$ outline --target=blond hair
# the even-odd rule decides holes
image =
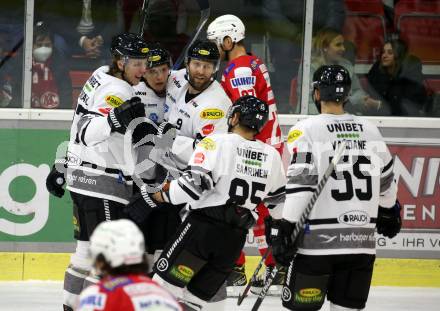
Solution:
[[[331,28],[323,28],[317,32],[312,41],[312,61],[320,65],[326,65],[325,49],[329,47],[330,43],[338,36],[342,35],[342,33],[335,29]]]

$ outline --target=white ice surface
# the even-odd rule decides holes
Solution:
[[[58,311],[62,310],[62,282],[25,281],[23,282],[0,282],[0,311]],[[391,310],[406,311],[440,311],[440,288],[419,288],[397,287],[373,287],[370,292],[370,296],[365,310],[370,311],[387,311]],[[238,310],[250,310],[255,300],[255,296],[248,296],[240,307],[236,307],[236,299],[228,298],[227,305],[227,311]],[[279,297],[266,297],[260,309],[263,311],[277,311],[282,309]],[[326,303],[322,310],[328,311],[330,306]]]

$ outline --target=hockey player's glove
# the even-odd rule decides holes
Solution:
[[[292,239],[292,234],[295,227],[295,223],[292,223],[284,219],[274,219],[269,216],[265,218],[265,228],[266,240],[268,244],[272,246],[272,253],[275,260],[278,264],[284,266],[288,266],[294,257],[297,251],[296,243]]]
[[[46,187],[49,193],[60,198],[64,195],[65,191],[63,188],[66,182],[65,175],[67,167],[66,168],[66,163],[65,159],[60,159],[55,161],[55,163],[52,168],[46,179]]]
[[[151,194],[146,191],[146,187],[141,187],[140,192],[136,193],[130,201],[128,205],[124,208],[124,212],[129,215],[130,219],[139,224],[145,221],[153,210],[158,207],[155,201],[151,198]]]
[[[124,134],[131,121],[139,117],[145,117],[145,107],[140,98],[138,97],[132,97],[131,99],[126,101],[121,105],[111,110],[110,111],[107,117],[107,120],[111,128],[111,132],[118,132]]]
[[[402,225],[400,212],[401,208],[400,204],[397,199],[395,205],[391,208],[386,208],[379,206],[377,222],[376,227],[377,225],[377,232],[388,238],[392,238],[397,235],[400,231]]]

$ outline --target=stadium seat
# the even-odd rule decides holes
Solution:
[[[70,71],[69,73],[72,83],[72,108],[75,109],[77,104],[77,100],[82,88],[89,77],[91,76],[92,72],[90,71]]]
[[[291,81],[289,103],[293,111],[297,111],[298,98],[297,93],[298,81],[298,77],[294,77]]]
[[[409,52],[419,57],[424,64],[440,64],[440,53],[438,52],[440,47],[440,1],[401,0],[396,4],[395,11],[395,27],[399,32],[401,39],[407,43]]]
[[[373,63],[379,56],[382,49],[386,33],[386,29],[383,5],[382,1],[378,0],[346,0],[345,2],[347,10],[346,18],[343,30],[343,34],[345,39],[353,42],[356,46],[356,63]]]

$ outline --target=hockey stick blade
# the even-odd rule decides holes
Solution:
[[[263,263],[269,254],[272,248],[273,247],[269,246],[261,258],[249,281],[246,286],[238,296],[237,304],[239,307],[245,298],[246,298],[249,291],[252,283],[256,278],[263,264]]]
[[[188,48],[195,42],[204,26],[208,20],[210,15],[210,8],[209,1],[207,0],[197,0],[199,6],[201,10],[201,13],[199,22],[188,43],[186,44],[178,58],[174,64],[172,70],[178,70],[182,63],[186,55]]]
[[[345,150],[346,142],[344,139],[338,147],[332,160],[325,172],[310,200],[302,215],[300,219],[297,223],[292,234],[292,241],[294,241],[298,235],[301,229],[304,225],[314,206],[318,198],[335,168],[337,164],[341,158]],[[257,311],[262,303],[278,271],[276,265],[265,281],[264,285],[252,308],[252,311]]]

